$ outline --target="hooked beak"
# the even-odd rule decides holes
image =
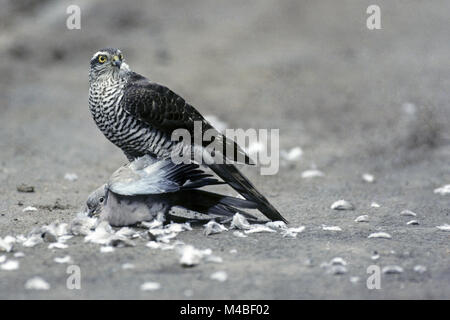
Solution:
[[[120,69],[122,62],[116,54],[115,56],[113,56],[111,64],[114,66],[119,68]]]

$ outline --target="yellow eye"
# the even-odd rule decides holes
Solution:
[[[107,58],[106,56],[102,55],[101,54],[98,58],[98,60],[101,64],[102,63],[106,62]]]

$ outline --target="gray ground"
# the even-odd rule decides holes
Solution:
[[[1,1],[0,18],[0,137],[0,236],[25,234],[35,227],[58,220],[68,222],[72,219],[89,194],[126,160],[121,151],[109,143],[95,126],[88,109],[88,62],[94,52],[105,46],[121,47],[131,68],[167,86],[183,96],[204,114],[214,114],[234,128],[279,128],[281,149],[299,146],[304,150],[303,159],[283,168],[274,176],[260,176],[255,168],[244,169],[246,174],[286,217],[293,226],[306,225],[306,230],[295,239],[282,238],[280,234],[257,234],[245,239],[235,238],[230,231],[205,238],[201,228],[181,234],[177,238],[200,248],[210,248],[224,259],[223,264],[203,264],[191,269],[182,269],[173,251],[154,251],[140,244],[136,247],[119,249],[109,254],[100,253],[98,245],[83,243],[83,238],[74,238],[66,250],[49,250],[46,245],[16,249],[25,253],[17,271],[0,271],[0,298],[68,298],[116,298],[183,299],[185,290],[191,288],[194,298],[202,299],[397,298],[450,298],[450,262],[449,233],[435,227],[450,222],[450,198],[432,193],[434,189],[450,182],[449,106],[450,6],[449,1],[376,1],[382,9],[382,30],[370,31],[365,27],[366,7],[374,1],[125,1]],[[82,269],[82,290],[66,290],[66,265],[55,264],[52,258],[69,254]],[[382,275],[380,291],[366,288],[367,268],[370,264],[403,266],[405,272],[399,275]],[[348,262],[348,274],[331,276],[319,265],[338,255]],[[81,30],[65,29],[67,4],[79,4],[82,10]],[[51,284],[50,291],[26,291],[23,284],[32,276],[41,276]],[[355,203],[356,211],[332,211],[329,206],[341,197]],[[300,173],[313,165],[325,172],[325,177],[310,180],[302,179]],[[404,208],[417,212],[420,226],[406,226],[409,218],[398,215]],[[139,288],[144,281],[158,281],[162,287],[156,292],[143,292]],[[210,273],[224,269],[230,278],[222,284],[209,279]],[[389,232],[393,239],[367,239],[368,234],[378,231]],[[15,187],[22,183],[35,186],[35,193],[19,193]],[[376,176],[376,184],[366,184],[360,177],[366,171]],[[341,226],[342,232],[326,232],[321,229],[321,224]],[[364,213],[370,216],[370,223],[355,223],[354,218]],[[66,172],[75,172],[80,178],[73,183],[64,179]],[[414,272],[413,267],[419,264],[429,268],[425,275]],[[121,270],[121,264],[134,263],[136,270]],[[21,212],[28,205],[39,207],[37,212]],[[416,106],[416,113],[407,112],[407,102]],[[382,256],[377,262],[370,259],[375,250]],[[348,280],[354,275],[361,278],[355,285]],[[380,209],[369,208],[372,201],[380,203]]]

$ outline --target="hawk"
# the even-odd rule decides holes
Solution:
[[[124,152],[129,161],[147,155],[159,159],[167,159],[176,152],[184,150],[183,142],[172,141],[172,133],[177,129],[184,129],[193,134],[195,124],[200,122],[202,131],[211,130],[215,132],[214,142],[223,147],[222,150],[232,147],[233,152],[231,156],[226,152],[220,152],[221,148],[217,148],[211,151],[206,147],[209,142],[191,143],[188,147],[192,149],[193,154],[201,152],[203,163],[225,182],[233,188],[247,200],[256,204],[258,210],[271,220],[287,222],[275,208],[236,167],[235,163],[251,163],[250,159],[240,147],[235,142],[221,134],[192,106],[181,97],[166,87],[151,81],[141,75],[130,70],[129,66],[124,61],[124,57],[120,49],[106,48],[100,50],[94,54],[90,62],[89,85],[89,106],[95,123],[105,136],[109,140]]]

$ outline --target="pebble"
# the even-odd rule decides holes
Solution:
[[[31,193],[35,192],[35,190],[34,186],[27,185],[25,184],[20,184],[22,185],[18,185],[16,188],[18,192],[27,193]]]

